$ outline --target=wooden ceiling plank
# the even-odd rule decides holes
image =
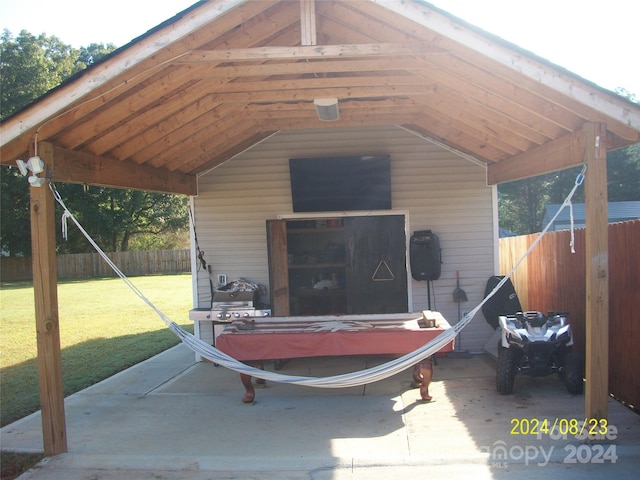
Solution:
[[[461,153],[463,156],[465,155],[472,159],[485,163],[491,163],[491,151],[489,150],[485,151],[484,149],[470,150],[463,146],[451,143],[449,139],[441,136],[442,130],[436,131],[432,129],[427,119],[421,117],[420,122],[401,124],[402,127],[413,132],[415,132],[428,139],[441,143],[453,151]]]
[[[329,20],[323,23],[323,30],[331,27],[330,22],[334,23],[336,32],[356,32],[376,42],[396,42],[409,44],[414,43],[422,43],[425,39],[419,34],[423,32],[415,27],[409,28],[397,24],[397,19],[378,9],[369,2],[322,2],[321,14]],[[428,45],[432,42],[423,42]]]
[[[275,133],[277,131],[261,131],[249,136],[235,144],[227,146],[227,148],[222,148],[222,153],[213,156],[209,156],[206,160],[200,163],[197,172],[191,172],[194,173],[198,173],[199,176],[205,173],[227,161],[239,154],[264,140]]]
[[[242,116],[233,108],[227,105],[220,105],[211,111],[207,112],[188,123],[181,126],[151,144],[147,144],[144,148],[131,157],[137,163],[153,166],[161,166],[175,158],[184,158],[188,151],[211,138],[221,134],[225,130],[227,123],[239,122],[243,120]]]
[[[488,166],[487,179],[489,185],[493,185],[535,176],[576,166],[583,164],[582,129],[513,157]]]
[[[376,4],[377,0],[370,2],[336,2],[340,5],[334,7],[338,17],[344,15],[338,7],[349,8],[354,11],[364,18],[370,19],[367,23],[368,28],[375,29],[376,33],[376,38],[380,39],[389,38],[395,38],[400,35],[406,38],[416,38],[425,39],[425,30],[423,25],[410,16],[406,17],[394,15],[389,16],[389,10],[383,6]],[[379,22],[380,26],[376,29],[371,24],[371,22]],[[430,11],[427,7],[421,10],[428,15]],[[428,43],[432,43],[433,38],[431,38]],[[432,32],[428,35],[435,37]]]
[[[193,195],[197,192],[196,179],[194,175],[186,175],[155,168],[141,166],[106,157],[100,157],[85,153],[62,148],[47,142],[42,142],[43,147],[53,155],[53,159],[43,159],[54,166],[51,170],[54,181],[144,190],[178,194]]]
[[[214,109],[220,103],[214,103],[209,95],[203,94],[200,84],[196,84],[184,89],[179,89],[177,94],[165,99],[161,105],[156,105],[128,118],[126,122],[86,144],[87,148],[97,154],[104,154],[108,152],[118,158],[129,158],[144,147],[144,143],[152,143],[169,134],[174,130],[200,116],[204,112]]]
[[[497,112],[509,117],[523,125],[549,138],[555,138],[568,133],[569,129],[564,128],[543,115],[536,114],[524,106],[506,99],[494,90],[482,88],[474,83],[462,79],[442,69],[434,68],[426,70],[418,70],[423,73],[425,80],[438,85],[443,89],[450,91],[452,95],[457,95],[482,105],[487,114]]]
[[[217,122],[233,109],[228,106],[223,108],[220,103],[213,102],[210,96],[204,96],[195,103],[189,104],[181,110],[174,110],[162,120],[153,124],[143,131],[113,148],[110,153],[119,158],[127,158],[139,164],[143,164],[173,145],[181,141],[190,134],[197,124],[204,121],[203,116],[208,116],[207,122]]]
[[[172,72],[165,72],[155,81],[151,81],[145,86],[136,87],[97,109],[92,113],[74,123],[72,127],[67,129],[56,136],[56,142],[72,149],[91,141],[98,136],[116,127],[118,123],[124,124],[130,119],[146,109],[161,105],[163,98],[173,96],[192,81],[185,72]]]
[[[439,98],[439,94],[431,96],[428,101],[421,102],[422,112],[427,115],[434,118],[446,118],[448,123],[453,127],[455,131],[464,132],[464,134],[481,142],[485,143],[489,143],[504,153],[498,158],[505,158],[519,153],[527,148],[532,146],[530,142],[523,143],[518,146],[512,145],[517,142],[517,137],[507,131],[503,130],[499,132],[494,129],[488,128],[482,122],[483,117],[475,115],[463,107],[457,107],[456,103]]]
[[[573,112],[569,110],[563,105],[552,102],[536,93],[523,88],[516,80],[512,80],[496,75],[494,71],[488,71],[452,55],[441,55],[421,60],[425,66],[425,70],[420,70],[428,79],[432,71],[447,72],[464,82],[472,84],[487,91],[493,92],[507,101],[524,109],[528,115],[545,119],[566,131],[573,131],[581,126],[584,120]]]
[[[358,11],[351,8],[351,4],[356,2],[321,2],[318,8],[319,14],[323,19],[323,31],[332,38],[336,38],[345,43],[367,42],[384,43],[390,37],[384,36],[384,27],[379,26],[386,21],[377,22]],[[392,40],[401,43],[405,38],[404,32],[403,32]]]
[[[294,26],[297,32],[293,44],[299,43],[300,37],[299,26],[300,14],[298,9],[292,7],[289,3],[278,0],[269,2],[259,1],[249,1],[237,8],[239,14],[234,17],[229,15],[229,22],[217,24],[209,28],[209,40],[200,44],[198,48],[209,50],[216,50],[234,48],[245,48],[267,44],[274,38],[278,37]]]
[[[129,138],[134,135],[135,130],[133,126],[136,117],[126,118],[121,121],[121,128],[113,127],[111,132],[101,136],[97,141],[101,145],[96,149],[97,145],[90,143],[93,153],[100,154],[109,150],[108,144],[110,139],[116,136],[120,136],[123,129],[125,129],[130,132],[128,139]],[[125,105],[120,107],[126,110],[138,113],[143,107],[143,101],[139,100],[137,103],[132,100]],[[172,84],[182,78],[189,78],[188,74],[182,75],[175,74],[172,79]],[[74,133],[79,139],[86,133],[80,128],[75,128]],[[61,140],[66,145],[73,146],[77,146],[75,142],[63,137]],[[166,109],[166,102],[163,102],[162,109]],[[156,107],[153,111],[161,110]],[[118,116],[114,112],[113,116]],[[93,124],[91,128],[96,128]],[[167,80],[166,84],[170,84]]]
[[[345,29],[343,21],[337,21],[324,15],[320,16],[322,20],[322,33],[324,37],[322,44],[328,45],[333,44],[363,44],[376,43],[376,39],[372,37],[371,32],[365,32],[357,30],[354,28]],[[321,2],[322,6],[329,2]]]
[[[476,138],[457,128],[457,124],[451,122],[447,119],[443,119],[440,115],[436,116],[431,116],[426,112],[423,111],[423,115],[414,122],[398,122],[404,124],[404,123],[415,124],[420,127],[420,132],[427,132],[427,135],[433,136],[437,139],[459,150],[472,155],[478,158],[500,158],[504,155],[504,151],[495,147],[487,142],[485,138]]]
[[[192,122],[175,134],[182,133],[182,139],[178,141],[174,140],[154,156],[144,163],[150,166],[158,166],[173,165],[172,162],[179,161],[181,165],[190,158],[209,153],[209,143],[217,141],[222,141],[229,136],[233,136],[238,129],[245,128],[245,124],[252,124],[253,120],[234,110],[228,110],[229,114],[222,114],[219,122],[210,122],[205,118],[197,122]],[[228,106],[224,105],[220,107],[227,110]],[[149,152],[144,152],[146,156]]]
[[[200,168],[208,168],[202,165],[207,164],[211,158],[221,154],[226,156],[228,151],[235,149],[237,143],[244,143],[247,138],[251,138],[260,133],[260,131],[252,120],[240,121],[228,126],[223,135],[219,135],[215,137],[209,136],[207,140],[203,140],[200,145],[193,146],[190,150],[185,150],[186,156],[182,159],[176,159],[171,164],[171,168],[187,172]]]
[[[524,151],[535,146],[546,142],[550,139],[534,132],[517,122],[512,121],[508,116],[495,112],[488,116],[483,106],[464,98],[452,94],[444,89],[431,97],[418,99],[418,103],[425,104],[445,116],[452,116],[462,123],[491,135],[498,140],[514,147],[519,151]]]

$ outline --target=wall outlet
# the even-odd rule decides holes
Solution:
[[[225,274],[218,274],[218,285],[221,286],[228,284],[227,283],[227,275]]]

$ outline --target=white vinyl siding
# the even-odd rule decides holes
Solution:
[[[440,311],[453,325],[458,319],[457,306],[453,301],[456,271],[460,272],[461,285],[469,300],[461,305],[461,311],[468,311],[481,301],[487,279],[494,274],[495,257],[494,217],[491,187],[486,186],[486,173],[483,167],[399,127],[398,126],[338,129],[332,128],[280,132],[199,178],[199,194],[194,200],[197,237],[207,263],[211,265],[213,279],[223,272],[230,281],[239,277],[268,286],[269,278],[267,253],[266,220],[292,214],[288,160],[292,158],[305,157],[365,155],[389,155],[391,159],[392,187],[392,211],[408,215],[408,238],[414,231],[430,229],[439,236],[443,262],[441,278],[432,283],[432,309]],[[462,334],[462,349],[479,353],[493,332],[479,313]],[[410,309],[415,312],[427,309],[427,283],[412,280],[409,271]],[[210,303],[210,290],[207,277],[203,272],[198,272],[198,306],[207,307]]]

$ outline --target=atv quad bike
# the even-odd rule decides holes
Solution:
[[[564,378],[567,389],[571,394],[580,394],[583,390],[583,369],[581,357],[572,350],[573,340],[571,327],[567,320],[568,313],[550,312],[546,315],[536,311],[514,313],[514,315],[499,315],[499,322],[502,329],[501,339],[498,345],[498,362],[496,378],[496,386],[499,393],[504,395],[512,393],[516,374],[520,374],[538,377],[557,373]]]

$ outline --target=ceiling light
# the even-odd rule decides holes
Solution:
[[[24,176],[25,176],[28,174],[28,170],[27,163],[20,159],[19,158],[16,162],[21,175]]]
[[[315,107],[318,117],[321,121],[335,121],[339,119],[338,98],[323,98],[321,99],[314,99],[314,103]]]
[[[41,187],[45,182],[45,178],[42,178],[35,175],[31,175],[28,179],[30,185],[34,187]]]
[[[27,163],[27,165],[32,172],[32,173],[36,175],[44,171],[44,163],[40,157],[36,155],[36,156],[31,157]]]
[[[45,164],[40,157],[36,155],[32,157],[26,162],[22,160],[18,159],[16,163],[20,172],[22,176],[27,176],[30,170],[33,174],[29,176],[28,180],[31,185],[35,187],[39,187],[43,185],[46,180],[37,176],[38,174],[43,172]]]

